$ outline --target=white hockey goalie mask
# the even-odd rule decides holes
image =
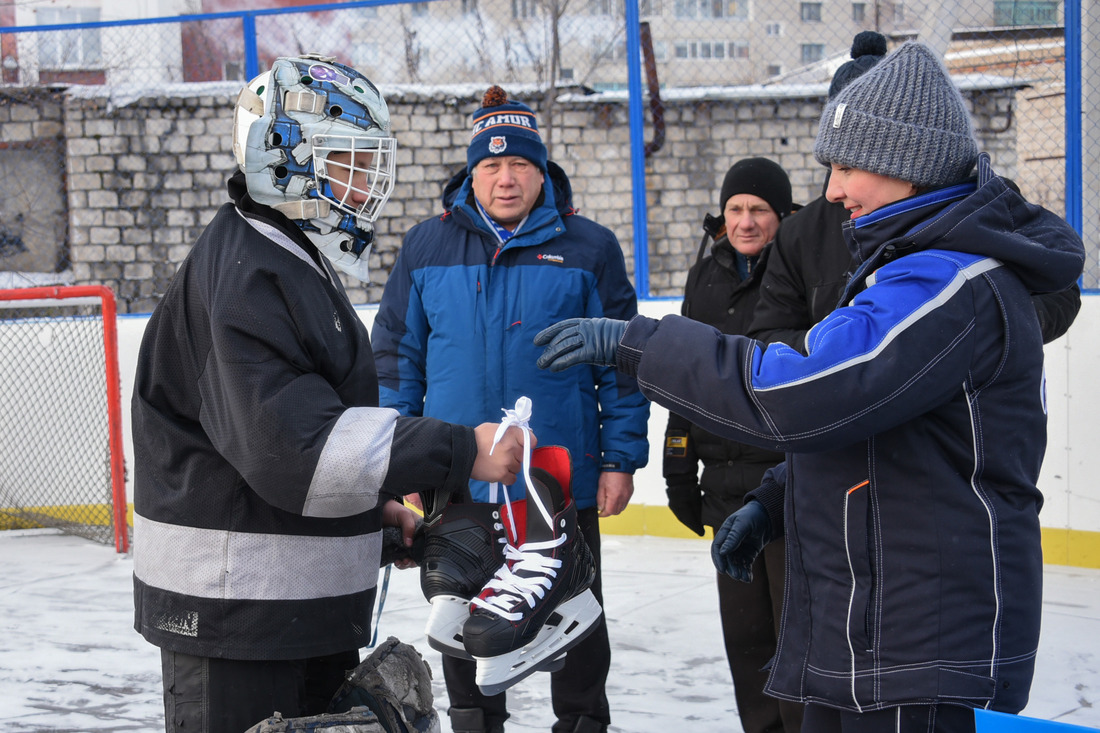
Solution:
[[[248,194],[255,201],[272,207],[298,224],[305,234],[336,267],[363,281],[368,281],[368,258],[374,234],[374,223],[393,189],[396,142],[391,135],[388,108],[377,88],[362,74],[328,57],[309,55],[276,59],[271,69],[252,80],[240,93],[235,111],[233,147],[237,165],[245,175]]]

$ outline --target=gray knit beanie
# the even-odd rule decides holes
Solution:
[[[907,42],[841,91],[825,105],[813,150],[816,159],[824,165],[837,164],[871,172],[908,182],[922,188],[950,184],[965,178],[974,167],[978,154],[978,146],[972,131],[970,116],[962,97],[939,58],[926,46],[918,42]]]

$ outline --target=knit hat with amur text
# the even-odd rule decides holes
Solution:
[[[978,149],[966,104],[943,64],[930,48],[919,42],[907,42],[845,88],[825,105],[813,150],[816,160],[825,165],[838,164],[902,180],[923,188],[950,184],[966,178],[976,164]]]
[[[535,114],[531,108],[519,101],[510,101],[502,88],[494,85],[485,92],[482,101],[482,107],[474,113],[471,138],[467,153],[467,172],[472,171],[481,160],[491,156],[520,156],[532,162],[545,173],[547,166],[547,150],[540,135]]]

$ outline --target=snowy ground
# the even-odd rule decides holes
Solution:
[[[132,630],[131,558],[82,539],[43,532],[0,532],[0,720],[4,733],[112,731],[163,732],[158,652]],[[614,653],[609,687],[614,733],[726,733],[740,731],[720,638],[713,575],[705,541],[642,537],[604,536],[605,596]],[[1031,702],[1024,715],[1100,728],[1100,723],[1100,661],[1100,571],[1047,566],[1043,634]],[[380,638],[395,636],[418,647],[435,671],[439,668],[439,655],[427,647],[422,631],[427,612],[415,571],[394,571],[381,621]],[[546,675],[536,675],[509,691],[512,714],[508,733],[547,731],[552,721]],[[449,732],[440,673],[434,685],[445,733]]]

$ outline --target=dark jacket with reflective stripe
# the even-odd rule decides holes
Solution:
[[[781,636],[767,691],[779,697],[863,712],[912,703],[945,702],[1017,712],[1027,703],[1039,633],[1042,569],[1037,481],[1046,443],[1042,338],[1029,293],[1062,291],[1081,274],[1084,250],[1074,230],[1052,213],[1028,204],[991,173],[982,155],[978,180],[893,203],[844,226],[860,264],[841,306],[807,333],[805,354],[778,342],[767,347],[748,337],[725,336],[710,327],[676,316],[632,320],[618,351],[619,368],[636,375],[644,394],[718,434],[788,452],[785,498],[784,525],[788,568]]]
[[[369,638],[380,548],[381,501],[419,488],[464,487],[476,452],[471,430],[433,420],[400,418],[396,411],[377,407],[377,381],[368,335],[331,267],[293,224],[269,208],[254,204],[231,182],[239,205],[224,205],[196,243],[149,320],[140,349],[132,407],[135,460],[135,626],[152,644],[186,654],[239,659],[289,659],[310,657],[363,647]]]

